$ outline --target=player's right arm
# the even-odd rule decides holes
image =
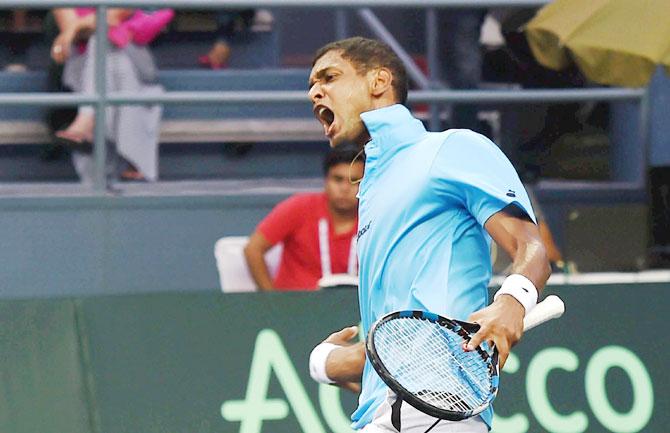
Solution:
[[[244,249],[244,253],[247,264],[252,277],[258,288],[262,291],[270,291],[274,290],[273,284],[269,269],[264,258],[265,253],[273,246],[259,230],[256,230],[250,237],[248,242]]]
[[[470,315],[466,320],[478,323],[481,329],[471,338],[468,348],[472,350],[485,340],[495,344],[499,352],[500,367],[504,365],[510,349],[522,336],[524,316],[537,301],[538,296],[550,273],[546,252],[536,223],[536,219],[527,193],[513,166],[501,150],[487,138],[471,131],[458,130],[448,135],[441,147],[431,168],[437,194],[464,208],[513,259],[513,274],[506,280],[508,288],[512,288],[526,296],[512,296],[507,289],[504,296],[496,296],[492,304]]]

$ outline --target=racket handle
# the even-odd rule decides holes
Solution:
[[[550,295],[532,309],[524,319],[524,331],[527,331],[547,321],[561,317],[565,310],[564,302],[556,295]]]

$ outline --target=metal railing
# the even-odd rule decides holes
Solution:
[[[91,0],[87,1],[79,0],[3,0],[0,4],[1,8],[27,7],[31,8],[84,6],[145,7],[160,7],[208,9],[269,7],[278,8],[290,7],[311,8],[323,8],[346,7],[356,8],[371,7],[380,8],[417,7],[421,8],[432,7],[458,8],[517,7],[530,7],[541,6],[551,2],[551,0]]]
[[[27,7],[34,8],[84,6],[95,6],[97,23],[95,38],[96,93],[92,95],[82,95],[43,93],[0,93],[0,105],[76,106],[81,105],[94,105],[96,109],[95,141],[94,145],[95,175],[93,190],[96,194],[104,195],[108,190],[108,180],[106,176],[105,107],[112,105],[134,105],[151,103],[170,104],[236,104],[240,103],[277,104],[296,102],[307,102],[307,93],[302,91],[253,91],[185,92],[173,91],[153,96],[140,96],[117,92],[108,93],[106,87],[106,54],[108,50],[106,14],[108,7],[164,7],[210,9],[221,8],[267,7],[336,8],[357,8],[361,16],[381,38],[390,38],[372,13],[364,7],[393,7],[450,8],[477,7],[537,7],[547,4],[551,0],[87,0],[2,0],[0,8]],[[428,90],[430,78],[425,76],[406,55],[404,60],[422,90],[410,91],[409,102],[440,103],[503,103],[589,101],[639,101],[640,105],[640,149],[646,156],[649,133],[649,103],[646,89],[600,88],[574,89],[496,90],[469,90],[465,91],[442,89]],[[644,190],[646,158],[632,168],[633,176],[626,175],[610,186],[623,191]],[[438,39],[428,35],[429,64],[434,61],[437,47],[429,41]],[[338,22],[338,33],[346,32],[346,23],[341,13],[336,15]],[[429,9],[427,16],[429,30],[435,31],[435,24]],[[403,54],[402,47],[392,45],[399,54]],[[602,189],[603,185],[598,185],[595,190]]]

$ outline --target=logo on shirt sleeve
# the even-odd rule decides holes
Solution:
[[[515,191],[514,191],[510,189],[509,188],[506,194],[509,197],[516,197],[516,195]]]

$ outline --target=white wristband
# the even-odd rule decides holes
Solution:
[[[522,304],[525,309],[526,316],[537,303],[538,297],[538,291],[532,282],[525,276],[518,274],[513,274],[508,276],[494,296],[494,301],[499,296],[505,294],[513,296],[516,300]]]
[[[326,364],[327,358],[331,351],[341,346],[330,343],[322,342],[313,349],[310,355],[309,364],[310,375],[316,382],[328,384],[336,383],[328,377],[326,373]]]

